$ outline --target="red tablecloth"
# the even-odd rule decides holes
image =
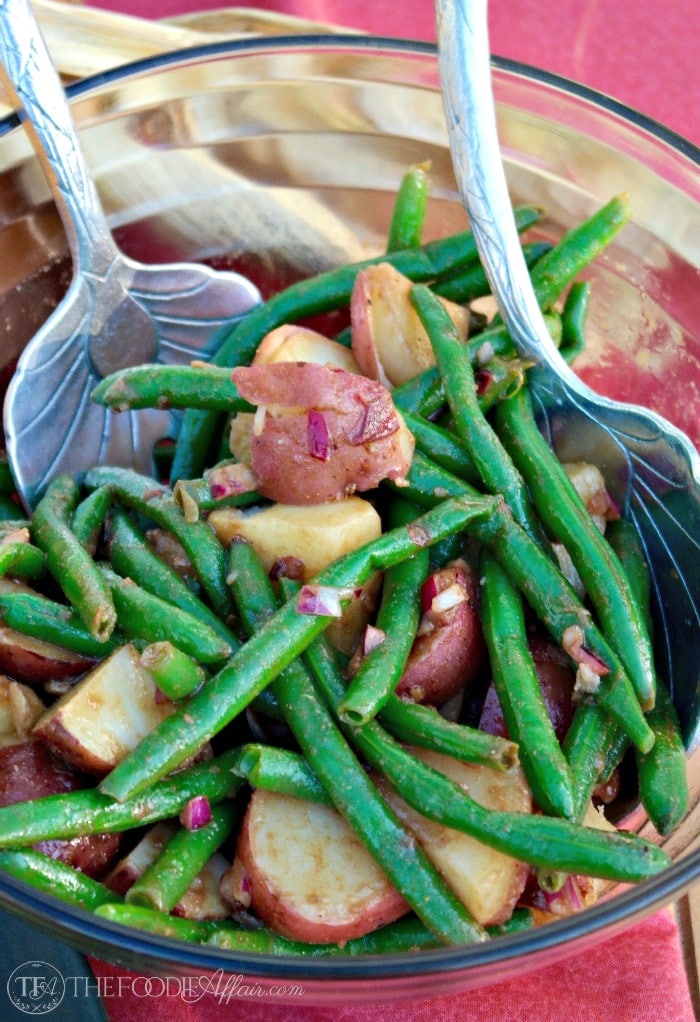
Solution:
[[[526,1022],[605,1022],[690,1022],[694,1017],[680,950],[678,931],[671,912],[663,911],[595,949],[517,980],[462,995],[410,1002],[354,1007],[315,1008],[303,1000],[291,1007],[269,1000],[262,1003],[231,999],[226,1004],[209,995],[191,1005],[179,997],[146,995],[147,985],[136,983],[134,975],[96,961],[93,965],[111,1022],[132,1022],[148,1018],[150,1022],[213,1022],[246,1018],[246,1022],[279,1022],[302,1018],[308,1022],[367,1022],[379,1019],[394,1022]],[[697,30],[699,0],[669,0],[664,5],[627,0],[503,0],[490,6],[492,52],[562,74],[609,94],[700,144],[700,35]],[[432,0],[262,0],[257,7],[368,30],[374,33],[431,40],[435,37]],[[96,7],[154,18],[181,14],[200,6],[192,0],[93,0]],[[202,0],[201,9],[231,6],[227,0]]]

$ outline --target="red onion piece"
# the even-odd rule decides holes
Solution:
[[[310,408],[307,412],[307,442],[308,452],[310,456],[322,461],[327,461],[331,455],[330,438],[326,419],[321,412]]]
[[[363,654],[366,656],[385,641],[387,636],[385,631],[373,625],[368,624],[365,630],[363,642]]]
[[[310,584],[303,586],[299,594],[296,608],[299,613],[309,615],[337,617],[341,617],[343,612],[343,601],[360,595],[361,590],[356,588],[327,586]]]
[[[252,491],[256,486],[254,474],[249,466],[241,463],[216,466],[208,475],[208,482],[210,493],[213,499],[218,500],[231,496]]]
[[[179,818],[181,823],[187,830],[192,831],[199,829],[209,824],[212,819],[212,813],[210,804],[206,796],[195,796],[187,802],[182,811]]]
[[[431,608],[433,600],[439,594],[438,579],[438,575],[432,573],[426,578],[421,587],[420,593],[422,610],[427,613]]]
[[[389,437],[398,431],[400,424],[394,409],[384,401],[375,400],[368,403],[364,403],[355,429],[348,439],[351,445],[359,446]]]
[[[455,582],[434,596],[429,609],[436,614],[443,614],[467,600],[467,594],[463,586]]]
[[[599,657],[587,650],[583,644],[584,636],[582,629],[578,626],[570,626],[564,630],[562,637],[562,645],[564,650],[576,663],[583,664],[599,676],[610,674],[610,669]]]

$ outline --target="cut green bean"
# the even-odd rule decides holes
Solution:
[[[491,293],[491,287],[482,265],[478,263],[454,274],[449,275],[434,284],[432,288],[435,294],[448,300],[461,304],[466,304]],[[540,241],[522,245],[522,250],[526,265],[530,269],[546,254],[553,248],[551,243]]]
[[[387,240],[386,251],[390,253],[398,250],[414,248],[421,244],[429,191],[428,164],[423,163],[411,166],[404,175],[396,194]]]
[[[149,644],[140,654],[141,665],[151,673],[160,691],[170,699],[178,701],[193,693],[206,681],[208,675],[200,663],[169,641],[161,641]]]
[[[223,925],[210,920],[194,920],[165,913],[141,906],[112,901],[96,907],[94,915],[109,922],[133,928],[164,937],[198,943],[204,942]]]
[[[518,743],[520,761],[538,806],[545,812],[559,816],[572,817],[574,809],[570,771],[558,741],[545,704],[534,663],[528,647],[527,630],[520,595],[492,553],[486,549],[481,558],[482,599],[481,606],[483,630],[489,651],[493,680],[509,734]]]
[[[99,567],[110,589],[116,610],[119,628],[126,635],[143,639],[149,643],[169,641],[201,664],[216,664],[226,659],[232,651],[230,646],[215,632],[197,618],[140,587],[131,578],[123,578],[102,562]]]
[[[565,360],[570,363],[585,349],[586,343],[585,330],[591,291],[591,284],[587,281],[576,281],[570,287],[562,312],[562,339],[560,351]]]
[[[427,548],[387,570],[384,574],[381,600],[376,617],[376,627],[382,635],[382,641],[364,657],[349,685],[339,709],[340,718],[348,724],[361,724],[375,716],[390,698],[401,677],[417,631],[421,613],[420,588],[428,575],[429,553]],[[395,498],[390,507],[390,525],[408,524],[418,516],[415,506]]]
[[[5,541],[0,544],[0,577],[8,576],[28,580],[36,579],[42,576],[46,569],[46,557],[43,551],[29,542],[17,542]]]
[[[118,411],[148,408],[204,409],[217,412],[254,411],[251,405],[241,398],[232,379],[230,369],[202,362],[183,366],[156,364],[129,367],[105,377],[93,391],[91,397],[93,401]]]
[[[184,548],[216,613],[226,621],[232,610],[231,600],[226,581],[226,561],[225,552],[210,527],[204,522],[188,522],[173,500],[172,490],[152,479],[129,469],[100,466],[88,472],[84,481],[89,490],[105,485],[112,485],[116,500],[141,514],[172,533]]]
[[[109,541],[109,555],[112,566],[123,578],[130,578],[144,589],[197,618],[215,632],[233,649],[239,644],[236,635],[220,617],[189,588],[180,575],[155,553],[142,532],[126,511],[117,509],[112,512],[110,520]]]
[[[0,851],[0,869],[16,879],[20,880],[43,892],[90,911],[107,902],[113,902],[119,898],[101,883],[78,870],[37,850],[26,848],[25,849]]]
[[[431,864],[419,844],[410,838],[393,812],[380,796],[363,767],[335,725],[327,708],[318,698],[308,673],[300,661],[295,658],[273,679],[273,690],[285,714],[288,724],[310,765],[332,798],[336,808],[354,830],[369,852],[420,919],[445,943],[467,943],[486,939],[485,931],[477,924]],[[269,579],[253,547],[246,542],[234,542],[231,546],[232,584],[240,616],[251,637],[262,624],[275,618],[276,598]]]
[[[211,822],[192,831],[181,826],[167,842],[157,858],[131,886],[125,896],[126,903],[154,909],[163,912],[171,912],[196,879],[210,858],[233,832],[240,821],[240,807],[228,800],[213,807],[211,813]]]
[[[403,411],[402,415],[415,440],[417,447],[443,468],[473,485],[477,485],[480,477],[475,465],[463,442],[451,432],[410,411]]]
[[[301,754],[281,747],[253,743],[249,743],[236,749],[233,769],[253,787],[268,790],[324,805],[334,805],[333,800]]]
[[[176,767],[245,709],[285,666],[294,660],[313,638],[327,627],[332,618],[299,613],[295,601],[284,605],[264,627],[247,641],[209,682],[160,724],[102,780],[100,789],[121,801],[144,789]],[[478,518],[490,518],[499,499],[479,496],[475,499],[464,498],[445,502],[438,508],[421,516],[408,526],[392,530],[335,562],[316,577],[316,584],[346,588],[361,585],[377,570],[383,570],[445,537],[468,527]]]
[[[0,619],[9,627],[25,635],[35,637],[91,659],[101,659],[110,653],[124,638],[114,631],[106,641],[94,638],[81,619],[71,608],[38,594],[18,592],[0,594]]]
[[[80,544],[94,557],[97,549],[98,541],[103,529],[107,515],[112,503],[112,490],[108,485],[96,489],[87,495],[76,507],[72,517],[71,528],[73,533]]]
[[[444,307],[428,288],[414,284],[410,294],[411,302],[428,334],[442,378],[455,429],[464,441],[486,487],[490,492],[502,494],[520,525],[535,539],[544,545],[542,528],[536,518],[524,483],[514,464],[479,407],[473,368],[458,333]]]
[[[668,835],[678,826],[687,813],[690,801],[685,748],[675,707],[666,686],[658,680],[656,706],[646,716],[655,737],[654,746],[648,753],[640,753],[635,749],[640,799],[651,821],[661,835]],[[618,554],[633,593],[650,628],[650,577],[645,553],[638,534],[632,523],[621,519],[606,529],[607,538]]]
[[[583,583],[585,591],[595,610],[601,627],[614,647],[634,686],[642,708],[648,711],[654,704],[656,685],[652,647],[645,621],[620,562],[594,522],[564,468],[538,429],[527,390],[523,388],[499,403],[495,414],[498,433],[526,482],[540,517],[551,535],[565,546]]]
[[[91,557],[72,532],[69,525],[79,499],[79,487],[70,475],[65,474],[57,477],[50,482],[33,515],[33,531],[35,543],[45,552],[48,569],[93,636],[100,640],[107,640],[116,625],[116,615],[110,591]]]
[[[218,757],[182,770],[156,784],[141,796],[119,803],[95,788],[88,788],[51,795],[0,807],[0,848],[21,848],[46,840],[65,839],[103,833],[118,833],[159,821],[178,816],[192,798],[199,796],[206,797],[212,805],[235,796],[243,788],[244,780],[233,771],[234,752],[227,752]]]

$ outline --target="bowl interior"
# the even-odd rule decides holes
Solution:
[[[145,262],[196,259],[244,271],[267,293],[299,277],[382,251],[399,181],[409,164],[430,161],[432,188],[426,235],[436,238],[467,225],[453,178],[433,47],[390,40],[293,37],[223,45],[166,56],[82,83],[72,91],[73,112],[115,236],[125,253]],[[590,271],[593,287],[588,347],[575,366],[587,382],[606,395],[651,406],[700,443],[700,173],[694,148],[607,100],[552,77],[501,60],[494,63],[501,140],[513,202],[539,204],[547,212],[532,237],[555,240],[619,191],[630,192],[634,219]],[[436,976],[443,992],[492,982],[584,948],[676,896],[698,876],[697,755],[689,760],[693,812],[666,845],[677,862],[662,877],[610,898],[579,916],[525,935],[503,938],[484,948],[446,949],[401,960],[287,963],[261,956],[249,960],[191,948],[97,922],[6,879],[0,885],[0,897],[11,909],[93,953],[133,968],[241,971],[267,984],[280,975],[300,977],[315,1001],[416,997],[435,992]],[[4,328],[2,363],[7,375],[21,350],[67,289],[73,272],[64,230],[23,130],[6,121],[0,130],[0,243],[13,258],[0,261],[0,312]],[[700,639],[696,620],[682,623],[683,671],[675,670],[673,695],[689,740],[697,715]],[[672,669],[675,646],[661,651],[665,667]],[[645,830],[644,817],[633,816],[628,825]]]

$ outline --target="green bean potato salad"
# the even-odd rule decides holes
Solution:
[[[641,882],[669,864],[660,846],[623,829],[621,805],[640,802],[661,836],[675,829],[688,807],[684,749],[672,703],[653,667],[644,554],[594,464],[560,464],[537,427],[528,390],[528,372],[496,314],[470,232],[423,243],[429,167],[409,167],[397,195],[385,249],[373,258],[290,284],[225,332],[212,363],[129,368],[100,382],[92,398],[117,411],[153,406],[183,409],[180,437],[159,449],[153,479],[109,465],[52,480],[28,521],[4,472],[0,560],[0,868],[103,919],[222,948],[307,956],[372,954],[488,940],[585,909],[613,882]],[[576,279],[626,222],[630,209],[618,196],[554,245],[523,240],[524,254],[552,337],[570,361],[583,347],[590,284]],[[515,214],[520,232],[536,227],[540,211],[520,207]]]

